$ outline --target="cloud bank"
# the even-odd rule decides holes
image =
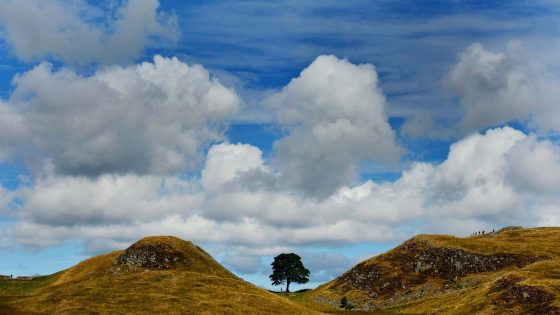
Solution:
[[[263,270],[261,256],[317,245],[340,246],[362,242],[393,242],[420,232],[464,234],[521,222],[528,225],[560,224],[557,212],[560,186],[560,150],[557,143],[507,127],[493,128],[481,133],[468,131],[518,118],[540,124],[540,109],[525,106],[532,88],[524,69],[502,55],[488,52],[478,45],[469,47],[451,72],[452,82],[468,114],[460,123],[466,135],[453,143],[445,160],[437,164],[414,162],[393,182],[357,181],[358,165],[365,160],[392,165],[405,153],[388,121],[385,111],[387,104],[374,67],[368,64],[357,65],[334,56],[320,56],[282,89],[271,93],[265,104],[276,116],[283,134],[275,143],[270,159],[264,158],[261,149],[248,144],[227,142],[223,134],[229,120],[238,111],[241,102],[236,92],[223,86],[201,66],[192,66],[173,58],[155,57],[153,61],[131,66],[105,66],[88,76],[64,67],[56,70],[46,62],[14,78],[12,95],[0,104],[0,158],[4,161],[26,161],[34,178],[10,193],[0,189],[0,206],[13,223],[1,232],[0,237],[29,247],[42,248],[61,244],[70,239],[83,240],[89,254],[123,247],[144,235],[173,234],[203,244],[220,244],[229,247],[222,260],[243,274]],[[320,272],[316,281],[324,280],[351,264],[347,257],[329,254],[306,253],[305,259]],[[519,104],[495,102],[508,97]],[[505,116],[509,105],[519,109]],[[496,111],[496,116],[484,116],[483,111]],[[332,265],[321,263],[326,259],[334,261]]]
[[[411,234],[428,231],[468,235],[475,230],[496,228],[520,222],[529,225],[547,225],[560,223],[552,210],[558,206],[560,182],[554,170],[560,169],[560,149],[549,141],[541,140],[508,127],[488,130],[485,134],[473,134],[453,144],[446,160],[439,164],[415,163],[397,181],[381,184],[370,181],[354,186],[344,186],[324,200],[291,193],[263,183],[256,188],[238,184],[256,169],[270,176],[274,175],[267,164],[260,159],[261,154],[258,148],[242,144],[218,144],[210,150],[203,174],[216,174],[223,166],[215,159],[228,160],[237,169],[221,178],[209,177],[189,180],[176,177],[140,176],[135,175],[88,178],[60,177],[37,180],[35,184],[18,191],[16,195],[28,201],[16,212],[19,219],[14,225],[14,236],[19,243],[37,246],[51,246],[73,237],[84,239],[90,248],[110,247],[150,234],[175,234],[200,243],[216,243],[227,245],[246,256],[272,254],[276,248],[308,245],[395,241]],[[525,179],[527,172],[531,173],[530,180]]]
[[[11,46],[16,57],[25,61],[32,61],[48,59],[56,60],[71,64],[84,65],[92,63],[109,64],[127,62],[139,56],[145,47],[163,41],[176,42],[178,38],[177,19],[174,14],[158,10],[159,0],[131,0],[116,4],[107,4],[104,13],[100,8],[92,7],[84,1],[61,1],[57,0],[27,1],[8,0],[0,2],[0,27],[5,38]]]

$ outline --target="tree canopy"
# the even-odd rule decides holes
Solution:
[[[289,287],[291,283],[296,283],[303,284],[308,282],[309,280],[310,271],[305,268],[301,260],[301,257],[293,253],[282,253],[274,258],[274,261],[271,263],[273,272],[269,277],[273,285],[279,285],[286,284],[286,292],[290,292]]]

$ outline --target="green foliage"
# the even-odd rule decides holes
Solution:
[[[308,282],[309,280],[310,271],[304,267],[301,261],[301,257],[293,253],[285,254],[287,253],[282,253],[274,258],[272,264],[273,273],[269,277],[273,285],[280,285],[286,283],[286,292],[290,292],[289,287],[290,283],[296,283],[303,284]]]
[[[344,296],[340,301],[339,307],[344,309],[349,310],[353,309],[356,307],[351,303],[349,302],[346,296]]]

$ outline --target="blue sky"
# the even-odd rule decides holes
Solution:
[[[386,250],[418,233],[445,233],[461,236],[506,225],[558,225],[560,148],[557,140],[560,123],[559,37],[559,5],[553,1],[161,1],[6,1],[0,5],[0,253],[0,274],[48,274],[70,266],[91,255],[125,247],[144,235],[172,234],[205,246],[217,259],[248,280],[268,288],[267,269],[273,256],[283,251],[299,252],[314,274],[312,286],[329,280],[359,261]]]

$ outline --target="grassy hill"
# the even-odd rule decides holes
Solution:
[[[420,235],[385,253],[362,262],[334,280],[309,293],[303,299],[310,305],[320,303],[336,306],[342,297],[346,296],[357,309],[367,311],[379,311],[401,314],[560,314],[560,228],[536,228],[532,229],[511,229],[485,235],[463,238],[440,235]]]
[[[389,251],[360,263],[336,279],[313,290],[297,294],[274,294],[243,281],[224,268],[202,249],[191,243],[172,237],[153,237],[142,239],[127,249],[88,259],[74,267],[56,274],[27,281],[0,280],[0,314],[189,314],[286,314],[347,313],[338,306],[344,296],[354,307],[353,314],[560,314],[560,228],[535,228],[530,229],[511,229],[485,235],[463,238],[441,235],[419,235]]]
[[[173,237],[149,237],[139,241],[124,251],[118,251],[88,259],[69,269],[50,276],[37,278],[31,281],[22,281],[8,280],[0,281],[0,314],[157,314],[217,314],[221,313],[234,314],[240,313],[259,314],[308,314],[313,312],[295,303],[248,283],[237,277],[223,267],[202,249],[189,242]]]

